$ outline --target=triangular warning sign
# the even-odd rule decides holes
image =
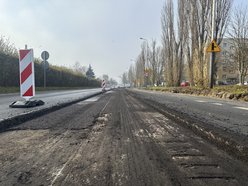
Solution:
[[[215,40],[213,40],[210,44],[207,49],[207,52],[221,52],[221,50],[219,46],[217,44]]]

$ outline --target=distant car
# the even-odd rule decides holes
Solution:
[[[229,85],[231,84],[225,81],[216,81],[216,85]]]
[[[248,81],[245,81],[244,84],[245,85],[247,86],[248,85]],[[235,84],[237,85],[241,85],[241,83],[237,83],[239,84]]]
[[[190,86],[190,83],[188,81],[184,81],[182,82],[181,82],[180,86],[183,87]]]

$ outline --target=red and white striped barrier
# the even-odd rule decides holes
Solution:
[[[102,91],[103,92],[107,91],[106,90],[106,84],[105,80],[102,80],[102,85],[101,83]]]
[[[103,80],[101,86],[103,88],[107,87],[106,86],[106,84],[105,80]]]
[[[19,61],[20,79],[20,89],[21,97],[22,97],[27,100],[28,100],[34,96],[35,96],[35,90],[34,71],[34,62],[33,64],[34,59],[33,54],[33,50],[31,49],[26,49],[24,50],[19,50]]]

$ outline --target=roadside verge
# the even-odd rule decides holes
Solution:
[[[212,89],[207,88],[195,87],[151,87],[145,88],[148,90],[164,92],[179,93],[199,96],[204,96],[215,97],[225,99],[234,100],[238,100],[248,102],[248,86],[240,86],[236,85],[234,86],[217,86]]]

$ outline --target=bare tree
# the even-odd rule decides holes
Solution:
[[[210,30],[208,28],[208,23],[211,19],[210,15],[211,11],[211,5],[210,0],[192,0],[191,2],[191,6],[193,9],[193,18],[191,26],[193,27],[191,35],[193,39],[192,47],[194,48],[193,54],[194,72],[194,76],[195,80],[194,80],[198,85],[203,86],[204,84],[204,80],[206,80],[208,75],[207,72],[207,66],[208,61],[206,59],[206,54],[205,49],[208,43]]]
[[[181,0],[178,0],[178,23],[177,40],[177,42],[175,38],[175,56],[176,62],[175,60],[176,65],[175,72],[176,77],[175,78],[175,85],[179,86],[182,79],[183,64],[184,58],[185,48],[187,47],[186,43],[187,39],[187,22],[185,22],[185,17],[189,16],[188,15],[187,9],[186,2]]]
[[[158,62],[156,56],[157,55],[156,52],[157,52],[156,49],[156,42],[154,39],[151,44],[151,53],[150,62],[151,70],[149,72],[151,73],[149,74],[151,78],[152,85],[156,84],[158,72],[157,71]]]
[[[157,47],[156,49],[156,53],[157,69],[157,77],[156,81],[157,85],[161,85],[162,82],[164,82],[164,78],[165,64],[165,56],[163,50],[163,48],[161,47]]]
[[[209,65],[208,61],[209,57],[204,49],[209,45],[210,41],[211,19],[211,7],[212,0],[186,0],[184,4],[183,3],[184,12],[189,14],[184,16],[185,18],[186,29],[184,31],[185,35],[184,35],[187,46],[185,46],[185,53],[188,69],[189,78],[192,85],[196,84],[201,85],[207,84],[208,76],[208,65]],[[217,0],[216,3],[216,17],[215,38],[219,45],[222,40],[224,34],[228,23],[230,11],[232,0]]]
[[[166,58],[167,59],[165,64],[167,65],[167,70],[165,75],[166,77],[167,85],[172,86],[174,81],[173,75],[174,63],[173,64],[174,57],[173,53],[174,35],[174,11],[173,4],[172,0],[167,0],[162,10],[161,20],[162,28],[162,45],[163,45]]]
[[[1,53],[12,56],[16,57],[18,56],[18,52],[14,45],[15,44],[10,43],[10,40],[9,39],[4,37],[5,36],[1,36],[0,39],[0,53]]]
[[[167,82],[169,86],[174,85],[178,86],[181,82],[183,66],[184,50],[186,42],[186,38],[185,32],[187,28],[187,22],[185,22],[185,18],[189,15],[187,15],[186,5],[185,1],[178,0],[178,12],[177,10],[178,16],[178,23],[176,28],[175,29],[174,20],[175,19],[174,14],[173,1],[171,0],[167,0],[164,7],[162,11],[162,15],[161,19],[162,25],[162,41],[166,58],[168,59],[165,63],[167,66],[167,71],[166,76]]]
[[[132,64],[129,68],[128,73],[128,82],[131,84],[129,85],[133,87],[135,84],[135,69]]]
[[[248,58],[247,54],[248,50],[248,22],[247,7],[244,8],[240,7],[236,8],[233,14],[230,26],[228,33],[231,38],[230,41],[232,42],[230,43],[234,51],[231,56],[232,59],[236,68],[239,72],[239,82],[244,85],[244,80],[245,78],[248,74]]]
[[[217,0],[216,3],[216,11],[215,28],[215,39],[217,42],[217,44],[219,44],[221,43],[225,33],[228,25],[230,21],[230,15],[232,3],[232,0]]]
[[[77,73],[77,74],[86,75],[86,67],[80,64],[80,62],[76,61],[73,66],[73,71]]]
[[[154,84],[165,80],[168,86],[179,86],[183,75],[189,79],[192,86],[196,85],[206,85],[208,82],[209,56],[206,52],[206,48],[210,42],[211,10],[212,0],[177,0],[177,11],[174,10],[173,0],[166,0],[161,13],[162,41],[162,48],[156,47],[156,41],[153,41],[149,47],[147,42],[143,42],[141,51],[136,61],[135,68],[135,83],[141,86],[147,84],[145,76],[145,72],[149,69],[149,80]],[[230,11],[232,0],[218,0],[216,3],[216,19],[215,38],[218,44],[221,42],[226,30],[229,20]],[[173,23],[177,18],[177,24]],[[177,12],[177,16],[173,15]],[[185,68],[188,74],[186,75]]]
[[[196,47],[194,46],[196,42],[195,41],[195,28],[196,30],[195,21],[195,13],[196,9],[193,6],[191,0],[185,0],[185,8],[187,15],[184,20],[185,20],[185,28],[184,32],[185,44],[185,51],[184,49],[185,57],[185,62],[187,67],[186,69],[190,83],[191,87],[195,85],[194,79],[194,60],[193,56]]]
[[[117,81],[115,79],[111,78],[109,80],[109,85],[114,87],[118,85]]]
[[[140,53],[137,58],[136,61],[134,69],[135,73],[134,72],[135,76],[135,82],[136,86],[144,86],[145,84],[145,76],[146,54],[146,44],[144,41],[141,46],[141,50]]]
[[[107,74],[103,74],[102,77],[103,81],[104,79],[106,83],[107,82],[109,81],[109,76]]]
[[[228,25],[230,21],[230,16],[231,10],[232,0],[219,0],[214,2],[216,2],[216,12],[215,27],[215,31],[214,38],[218,45],[221,43],[225,33]],[[213,66],[214,82],[215,82],[217,74],[217,63],[214,63]]]
[[[127,72],[124,72],[121,77],[122,82],[125,88],[126,84],[128,84],[128,77]]]

